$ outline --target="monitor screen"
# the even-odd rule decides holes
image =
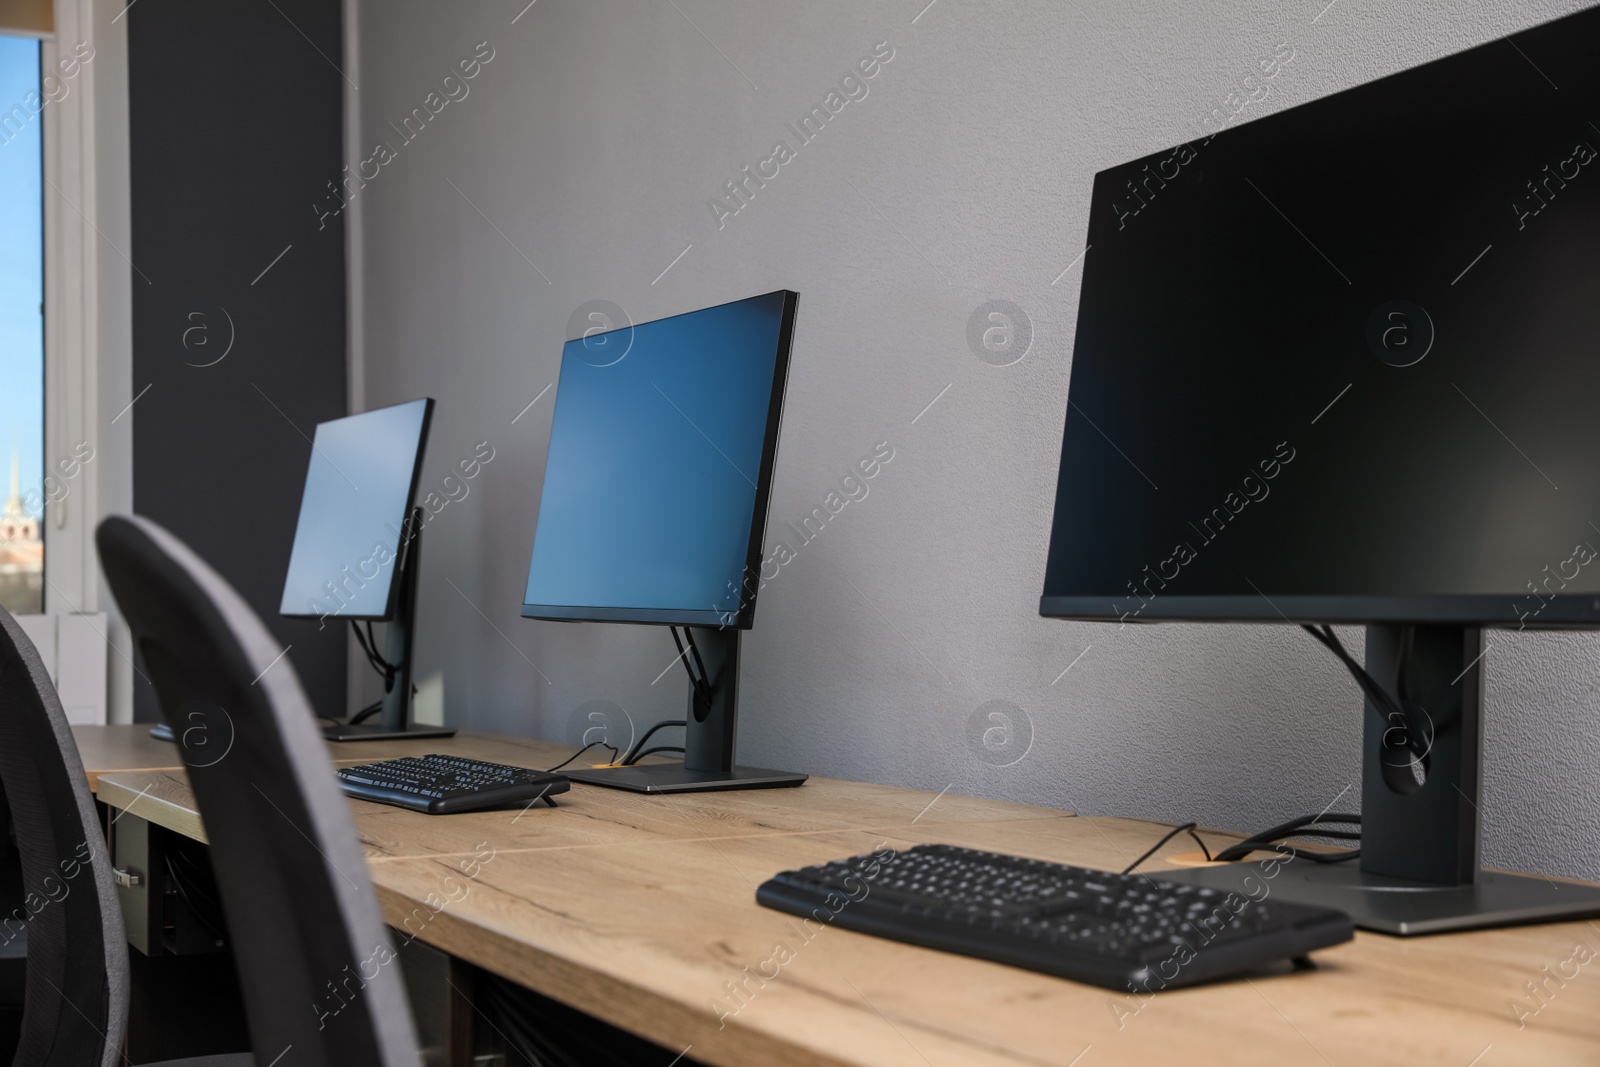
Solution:
[[[284,616],[381,620],[391,616],[395,557],[416,489],[433,403],[432,399],[421,399],[319,424],[316,430],[280,611]]]
[[[1514,626],[1583,625],[1600,621],[1600,166],[1600,8],[1115,167],[1095,177],[1042,614],[1111,620],[1212,619],[1481,622]]]
[[[564,346],[523,611],[529,617],[739,626],[751,625],[754,583],[744,583],[748,567],[758,567],[797,295],[781,291],[568,342]]]

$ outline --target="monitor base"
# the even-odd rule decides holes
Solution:
[[[176,737],[173,731],[169,725],[163,722],[152,726],[149,732],[149,736],[156,740],[171,743],[176,743]]]
[[[754,767],[734,766],[731,770],[699,771],[688,770],[680,763],[663,763],[618,767],[581,768],[561,772],[573,781],[643,793],[676,793],[744,789],[796,787],[807,781],[807,775]]]
[[[359,741],[414,740],[451,737],[457,732],[454,728],[428,725],[414,725],[390,728],[380,724],[352,724],[338,723],[322,728],[325,739],[336,742]]]
[[[1354,864],[1314,865],[1307,861],[1283,860],[1263,852],[1265,859],[1176,871],[1150,872],[1154,877],[1232,891],[1261,900],[1269,899],[1332,907],[1350,914],[1357,928],[1403,936],[1411,936],[1510,925],[1568,920],[1600,915],[1600,888],[1525,875],[1479,870],[1476,881],[1461,885],[1442,885],[1361,872]],[[1276,875],[1270,878],[1264,872],[1275,861]]]

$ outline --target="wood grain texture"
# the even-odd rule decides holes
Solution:
[[[505,853],[477,866],[475,879],[447,859],[391,861],[373,868],[387,920],[452,953],[673,1048],[714,1064],[899,1065],[1066,1065],[1087,1048],[1082,1064],[1376,1064],[1465,1066],[1491,1045],[1483,1064],[1592,1064],[1600,1061],[1600,961],[1581,969],[1522,1030],[1507,1005],[1542,968],[1569,958],[1577,942],[1600,948],[1595,927],[1573,923],[1413,939],[1361,933],[1354,942],[1319,954],[1315,972],[1270,974],[1138,1000],[1036,974],[813,925],[756,906],[753,888],[778,870],[889,846],[906,848],[929,838],[1100,867],[1118,867],[1160,836],[1152,824],[1116,819],[1065,818],[962,826],[902,834],[861,831],[664,842],[644,848]],[[780,943],[794,954],[780,970],[774,964]],[[735,1000],[724,983],[742,983],[748,991]],[[441,909],[416,909],[431,893]]]
[[[180,769],[163,771],[148,771],[102,774],[97,797],[107,805],[202,842],[207,842],[203,824],[185,773]]]
[[[115,725],[76,725],[71,728],[92,792],[97,790],[100,774],[123,771],[175,769],[182,766],[174,744],[153,739],[149,735],[150,724],[119,724]]]
[[[810,924],[755,905],[755,886],[782,869],[870,851],[936,841],[1119,870],[1161,837],[1167,827],[1138,820],[1072,817],[1060,811],[815,778],[801,789],[651,798],[576,785],[560,807],[438,818],[352,801],[386,920],[399,931],[667,1046],[722,1067],[866,1067],[1055,1067],[1161,1063],[1249,1065],[1320,1064],[1468,1067],[1600,1064],[1600,957],[1535,1000],[1524,985],[1572,958],[1575,944],[1600,952],[1600,923],[1568,923],[1408,939],[1359,932],[1354,942],[1320,953],[1314,972],[1274,973],[1139,999],[1028,972]],[[101,798],[184,833],[200,828],[181,773],[108,774],[100,783]],[[488,758],[546,767],[567,753],[525,741]],[[1175,838],[1144,868],[1157,874],[1194,843]],[[1211,833],[1213,847],[1235,836]]]

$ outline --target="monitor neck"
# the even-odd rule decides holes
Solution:
[[[416,604],[416,588],[423,514],[422,508],[414,508],[404,525],[398,546],[393,579],[396,585],[394,611],[387,625],[387,644],[385,658],[395,668],[394,681],[384,696],[380,722],[383,731],[405,731],[411,722],[412,692],[412,667]]]
[[[575,781],[646,793],[669,793],[732,789],[794,787],[807,780],[803,774],[735,764],[739,685],[741,631],[729,628],[685,626],[690,646],[680,648],[680,658],[689,670],[691,683],[685,725],[684,757],[682,761],[575,768],[564,772]]]
[[[741,631],[735,629],[685,627],[705,671],[709,700],[698,699],[695,686],[691,685],[688,702],[684,765],[689,771],[732,772],[736,747]]]
[[[1360,865],[1363,872],[1448,885],[1465,885],[1476,881],[1480,865],[1482,753],[1483,631],[1478,626],[1371,624],[1366,627],[1365,669],[1392,694],[1401,693],[1398,667],[1409,639],[1409,654],[1405,656],[1405,695],[1423,714],[1427,754],[1421,758],[1424,779],[1419,785],[1402,725],[1389,723],[1368,697],[1364,725],[1361,849]]]

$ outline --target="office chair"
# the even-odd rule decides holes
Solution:
[[[19,1044],[26,971],[26,924],[21,922],[20,927],[9,930],[0,925],[0,1063],[10,1063]],[[0,921],[19,914],[26,915],[26,892],[24,888],[20,858],[12,842],[11,815],[4,789],[0,787]]]
[[[80,759],[58,697],[34,645],[6,609],[0,607],[0,785],[16,813],[15,828],[22,873],[23,905],[0,916],[0,955],[25,964],[25,997],[17,997],[22,1014],[12,1067],[112,1067],[123,1062],[122,1039],[127,1023],[129,979],[128,949],[110,861]],[[249,1053],[167,1061],[146,1067],[252,1067],[256,1061]]]
[[[16,954],[26,953],[25,995],[15,1067],[111,1067],[121,1061],[120,1038],[125,1028],[128,999],[128,963],[126,941],[109,860],[83,768],[60,702],[36,649],[9,613],[0,607],[0,780],[13,814],[26,901],[23,909],[0,916],[0,939]]]
[[[267,1067],[292,1047],[284,1067],[420,1067],[414,1028],[398,968],[345,801],[339,791],[314,714],[291,665],[256,614],[221,576],[164,528],[139,517],[113,517],[101,523],[95,535],[102,566],[178,745],[207,832],[222,902],[229,921],[256,1067]]]

